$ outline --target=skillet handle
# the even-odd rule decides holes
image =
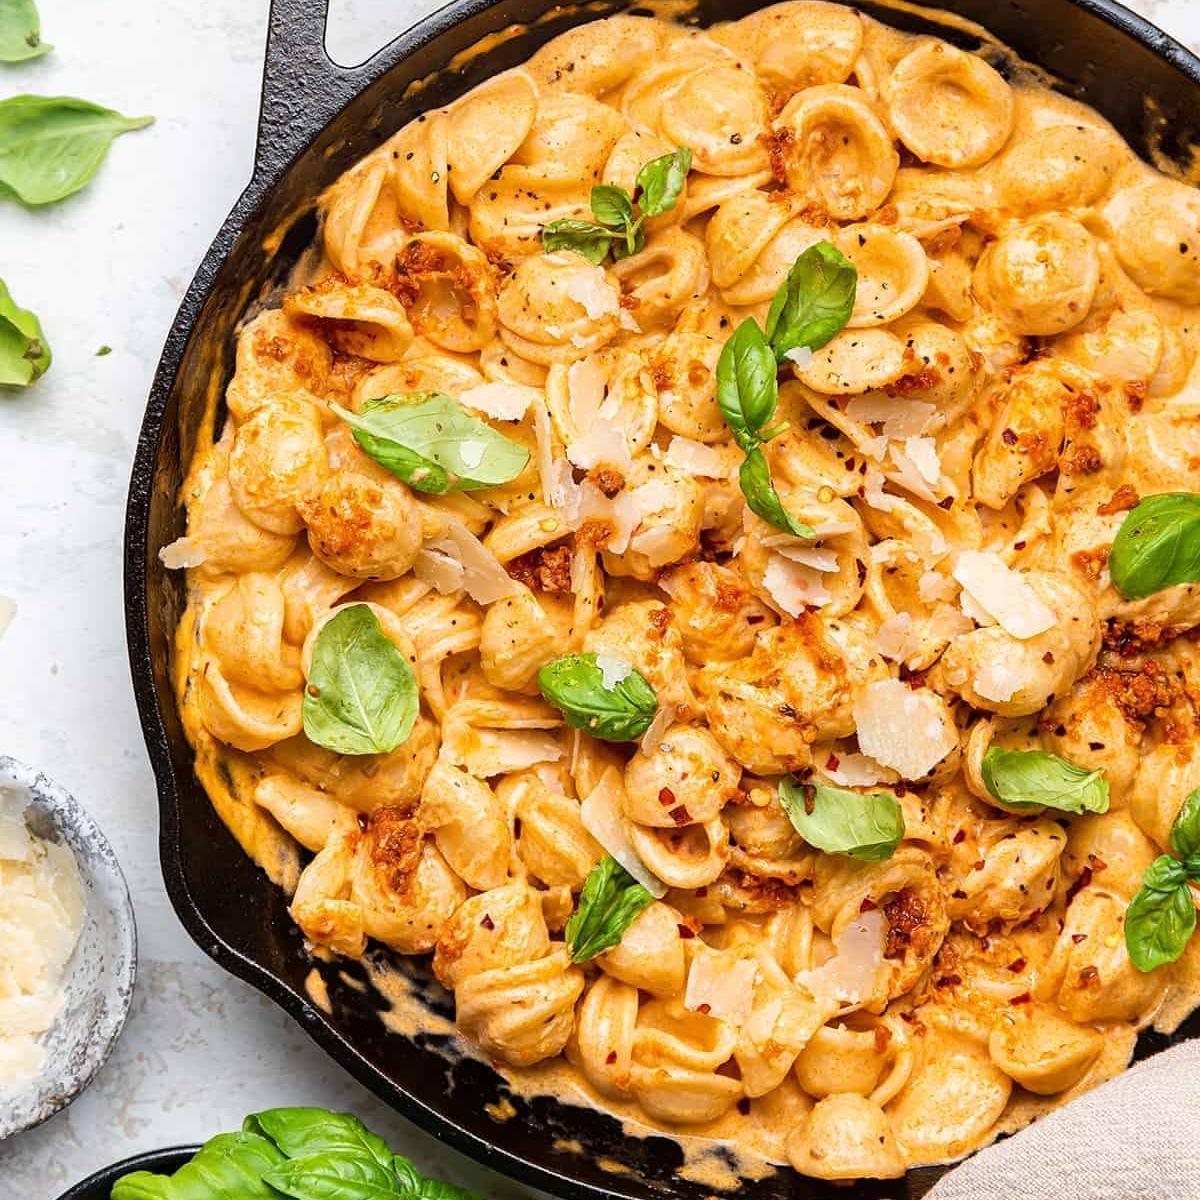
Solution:
[[[330,59],[324,47],[329,0],[271,0],[256,154],[256,174],[273,174],[281,170],[351,97],[357,86],[358,72],[341,67]]]

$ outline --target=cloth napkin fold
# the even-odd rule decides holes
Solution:
[[[1185,1042],[1150,1058],[1007,1139],[983,1150],[942,1178],[928,1194],[926,1200],[1200,1200],[1200,1039]]]

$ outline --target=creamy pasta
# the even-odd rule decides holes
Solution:
[[[225,412],[190,467],[187,535],[163,553],[189,580],[173,668],[199,775],[236,839],[291,896],[291,915],[315,950],[359,958],[373,940],[403,955],[430,955],[466,1038],[514,1069],[555,1062],[593,1102],[665,1130],[730,1140],[824,1180],[887,1176],[961,1156],[1123,1068],[1140,1028],[1176,1023],[1195,1003],[1199,948],[1143,970],[1130,959],[1125,916],[1155,858],[1174,853],[1186,796],[1200,785],[1200,584],[1175,577],[1149,591],[1114,586],[1109,547],[1141,499],[1197,486],[1196,317],[1200,296],[1200,193],[1145,166],[1097,114],[936,38],[901,34],[837,4],[794,0],[703,31],[627,15],[579,26],[443,109],[424,112],[340,178],[322,198],[321,266],[242,326]]]

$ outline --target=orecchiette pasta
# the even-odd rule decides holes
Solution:
[[[582,24],[545,42],[529,60],[410,120],[321,196],[320,243],[281,297],[246,313],[223,406],[208,413],[183,491],[188,531],[162,557],[189,574],[171,668],[199,776],[238,841],[290,895],[290,915],[316,954],[430,954],[464,1035],[520,1087],[547,1088],[555,1073],[523,1069],[565,1054],[578,1088],[642,1125],[733,1141],[819,1179],[887,1178],[965,1154],[1116,1071],[1147,1024],[1173,1026],[1200,997],[1200,941],[1167,967],[1139,971],[1125,942],[1125,912],[1200,778],[1200,585],[1185,582],[1143,597],[1115,589],[1108,554],[1127,513],[1149,495],[1195,488],[1200,192],[1145,166],[1098,115],[1042,86],[1018,64],[888,28],[837,2],[789,0],[705,30],[627,14]],[[550,686],[566,655],[593,672],[575,709]],[[609,899],[600,884],[637,903],[599,931],[572,914]],[[376,667],[363,690],[344,688],[364,657]],[[996,774],[1013,760],[1027,773],[1026,792]]]

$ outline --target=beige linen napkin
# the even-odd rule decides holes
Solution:
[[[1200,1200],[1200,1039],[1189,1041],[1154,1056],[1007,1139],[985,1149],[946,1175],[928,1194],[926,1200]]]

